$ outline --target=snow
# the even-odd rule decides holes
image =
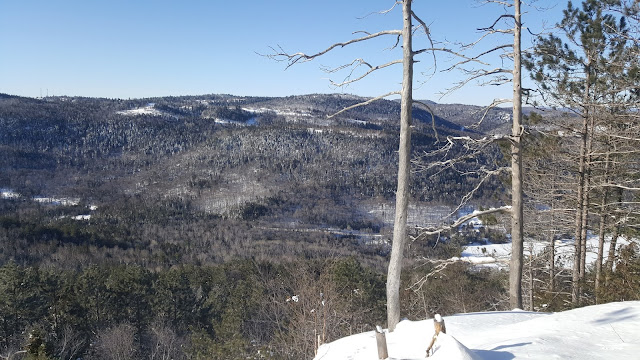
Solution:
[[[90,220],[91,219],[91,215],[75,215],[77,216],[73,216],[72,219],[82,221]]]
[[[21,197],[21,195],[20,194],[9,189],[0,189],[0,198],[5,199],[17,199]]]
[[[142,115],[161,116],[163,115],[163,113],[155,108],[155,104],[150,102],[147,106],[139,108],[128,110],[117,111],[116,113],[121,115],[130,116]]]
[[[33,200],[40,203],[44,203],[56,205],[71,206],[75,206],[79,205],[80,201],[80,199],[76,198],[57,198],[49,197],[37,196],[33,198]]]
[[[238,121],[219,118],[215,118],[213,122],[220,124],[242,126],[253,126],[257,125],[258,122],[256,117],[252,117],[254,118],[251,118],[245,122]]]
[[[284,116],[297,117],[312,117],[312,114],[308,112],[293,110],[295,109],[274,109],[262,107],[260,108],[242,107],[241,109],[245,111],[259,114],[272,112],[278,115]]]
[[[80,204],[81,199],[77,198],[61,198],[41,196],[36,196],[32,198],[32,200],[39,203],[52,205],[75,206]],[[0,199],[17,199],[23,197],[20,194],[10,189],[6,189],[2,188],[0,191]],[[75,220],[91,220],[91,214],[82,214],[70,217]],[[99,207],[96,205],[89,205],[88,207],[90,211],[96,211]],[[67,216],[62,216],[59,218],[64,218]]]
[[[447,360],[451,359],[468,360],[482,360],[479,356],[459,342],[454,337],[444,333],[438,335],[438,339],[432,350],[433,352],[429,359],[438,359]]]
[[[478,266],[500,269],[508,269],[508,265],[511,253],[511,243],[497,244],[493,244],[489,239],[485,239],[485,243],[475,243],[465,246],[461,254],[462,260]],[[555,249],[556,265],[571,269],[573,265],[573,256],[575,248],[573,239],[555,240],[554,245]],[[589,232],[587,238],[587,246],[586,261],[587,265],[592,265],[597,261],[597,256],[599,237]],[[549,241],[539,241],[531,239],[525,239],[524,252],[525,256],[542,254],[549,245]],[[469,215],[477,214],[480,212],[472,207],[464,207],[457,212],[459,217]],[[470,225],[477,229],[483,225],[482,221],[475,217],[468,221],[465,225]],[[604,255],[605,261],[607,256],[611,237],[605,237],[604,250]],[[618,246],[629,244],[629,240],[622,236],[617,239]]]
[[[461,254],[462,260],[477,265],[507,270],[511,252],[511,243],[499,244],[493,244],[489,241],[483,244],[479,243],[474,243],[464,247]],[[555,248],[557,264],[566,268],[572,268],[573,264],[574,244],[573,239],[565,239],[555,241]],[[592,265],[596,262],[599,237],[594,235],[587,236],[587,248],[586,261],[587,265]],[[529,239],[525,239],[524,252],[528,257],[532,251],[534,255],[541,254],[549,242],[540,242]],[[605,237],[604,250],[604,255],[605,261],[607,256],[611,237]],[[617,239],[617,245],[621,246],[629,244],[630,240],[622,236]]]
[[[640,332],[638,325],[640,318],[640,301],[630,301],[591,306],[557,313],[544,313],[517,311],[462,314],[444,317],[447,333],[439,335],[429,359],[459,360],[463,359],[484,360],[529,359],[638,359],[640,352]],[[389,359],[398,360],[424,359],[428,345],[434,333],[433,320],[413,321],[404,320],[398,324],[394,332],[386,334]],[[364,360],[377,359],[376,334],[372,331],[343,338],[321,346],[314,360]]]

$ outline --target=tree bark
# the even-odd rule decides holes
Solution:
[[[515,14],[514,41],[513,98],[513,116],[511,149],[512,171],[512,198],[511,221],[512,252],[510,262],[509,288],[510,304],[510,308],[522,308],[522,284],[523,252],[523,207],[521,142],[522,126],[522,103],[521,80],[521,19],[520,0],[514,0]]]
[[[589,120],[589,108],[585,104],[585,109],[583,115],[583,121],[581,133],[581,139],[579,161],[578,178],[576,202],[575,233],[574,231],[575,244],[574,259],[572,274],[572,304],[575,306],[579,305],[581,289],[581,275],[582,243],[587,240],[583,238],[583,212],[585,209],[585,195],[586,163]],[[588,103],[590,86],[590,70],[588,66],[586,68],[585,91],[584,99],[586,104]]]
[[[607,218],[609,215],[607,207],[609,190],[605,187],[603,187],[603,192],[601,201],[600,212],[599,237],[597,258],[596,263],[595,292],[596,300],[596,304],[598,304],[600,299],[600,288],[602,277],[602,272],[604,252],[604,246],[607,224]],[[604,182],[608,184],[610,160],[610,155],[608,151],[605,158],[605,165]]]
[[[534,298],[535,292],[534,271],[533,272],[534,251],[533,246],[531,246],[530,253],[529,264],[528,268],[529,272],[529,299],[528,310],[530,311],[534,311]]]
[[[586,147],[585,158],[584,185],[582,207],[583,205],[582,216],[581,235],[580,280],[581,286],[583,285],[586,274],[586,264],[587,242],[588,219],[589,213],[590,192],[591,180],[591,170],[593,142],[595,124],[594,123],[594,116],[593,112],[589,111],[590,122],[588,130],[588,134]]]
[[[613,266],[615,258],[615,253],[617,244],[617,240],[620,233],[620,228],[618,224],[614,223],[613,225],[612,238],[609,247],[607,259],[605,263],[605,270],[604,268],[605,276],[605,286],[608,286],[610,281],[611,275],[613,271]],[[621,188],[617,188],[614,193],[618,204],[622,201],[622,195],[623,191]]]
[[[553,227],[553,231],[551,232],[550,241],[549,266],[549,292],[554,293],[556,288],[555,279],[555,255],[556,251],[555,246],[556,222],[555,213],[556,207],[555,201],[552,197],[551,204],[551,223]],[[557,169],[554,169],[554,177],[552,181],[552,189],[551,193],[555,195],[556,193],[556,189]]]
[[[396,201],[392,249],[388,268],[387,285],[387,325],[390,332],[394,331],[396,326],[400,320],[400,302],[399,295],[401,271],[403,259],[403,252],[407,235],[407,214],[409,195],[411,140],[412,104],[413,64],[412,37],[412,21],[411,0],[403,0],[403,28],[402,32],[403,44],[403,76],[401,98],[400,138]]]

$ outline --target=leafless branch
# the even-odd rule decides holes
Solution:
[[[501,50],[507,48],[513,48],[513,44],[504,44],[506,45],[497,46],[491,49],[485,51],[475,56],[471,57],[464,57],[464,60],[459,61],[443,71],[450,71],[457,68],[470,62],[475,62],[479,63],[483,65],[489,65],[479,60],[480,58],[490,54],[496,51]]]
[[[343,69],[350,67],[352,67],[352,70],[343,82],[337,83],[330,79],[331,84],[336,87],[342,87],[347,85],[358,81],[364,78],[374,72],[381,69],[394,65],[402,63],[402,60],[395,60],[382,65],[372,66],[368,63],[362,59],[355,59],[352,63],[341,66],[336,68],[330,69],[324,69],[325,72],[330,73],[334,73]],[[369,67],[369,70],[355,79],[351,79],[351,77],[356,68],[362,65]]]
[[[491,3],[501,5],[505,7],[513,7],[513,3],[510,3],[505,1],[493,0],[487,0],[482,3],[484,4],[482,5]]]
[[[418,232],[419,230],[419,235],[411,239],[414,241],[421,239],[427,236],[432,235],[439,234],[443,232],[449,231],[456,228],[470,220],[476,217],[490,214],[498,212],[506,212],[511,210],[511,206],[510,205],[504,206],[498,208],[494,208],[482,211],[478,211],[461,217],[456,220],[452,223],[448,225],[440,227],[417,227]]]
[[[640,188],[638,187],[631,187],[619,184],[599,184],[600,187],[612,187],[619,188],[624,190],[635,191],[640,191]]]
[[[457,164],[465,161],[476,156],[493,143],[510,139],[510,136],[497,134],[492,136],[486,136],[479,139],[474,139],[468,136],[448,136],[444,145],[435,150],[425,152],[414,160],[415,171],[428,171],[437,168],[453,168]],[[457,145],[462,145],[466,151],[465,154],[448,159],[449,152]],[[447,160],[433,160],[434,157]]]
[[[408,287],[407,290],[419,291],[422,287],[428,280],[430,278],[445,270],[448,266],[456,263],[462,261],[460,258],[453,258],[444,260],[440,259],[431,259],[423,258],[424,264],[428,263],[435,264],[434,268],[430,272],[426,274],[413,284]]]
[[[288,53],[279,46],[276,48],[271,47],[273,53],[265,55],[268,58],[278,61],[285,61],[288,63],[286,67],[287,69],[299,62],[306,62],[323,55],[331,51],[336,48],[343,47],[356,43],[387,35],[391,35],[402,36],[402,30],[387,30],[371,34],[361,37],[342,42],[335,43],[324,50],[314,54],[308,54],[300,52],[294,53]]]
[[[362,17],[357,18],[359,19],[363,19],[369,16],[378,14],[380,15],[384,15],[394,10],[396,6],[402,3],[401,1],[395,1],[394,5],[390,8],[386,10],[384,10],[377,12],[372,12]]]
[[[17,355],[26,353],[28,351],[24,350],[20,350],[12,353],[10,352],[9,351],[8,355],[0,355],[0,358],[3,359],[9,360],[13,359],[13,357]]]
[[[485,119],[489,112],[491,110],[498,106],[498,105],[506,103],[509,103],[513,101],[512,99],[494,99],[492,103],[488,106],[483,109],[484,111],[482,116],[479,121],[469,126],[469,128],[476,128],[480,126]]]
[[[499,175],[501,173],[509,171],[511,167],[501,167],[497,169],[493,170],[488,170],[483,167],[475,172],[483,172],[484,175],[472,190],[465,194],[462,198],[458,206],[454,209],[450,215],[452,215],[462,208],[469,201],[482,185],[487,180],[493,176]]]
[[[513,32],[513,30],[496,30],[495,27],[499,21],[505,18],[510,18],[515,19],[515,16],[510,14],[503,14],[496,19],[493,24],[488,27],[478,29],[479,31],[496,32],[504,32],[506,33]]]
[[[470,75],[470,76],[461,81],[441,94],[441,98],[463,87],[469,83],[480,78],[498,75],[503,73],[508,74],[512,74],[511,70],[500,68],[496,68],[491,70],[472,70],[474,71],[462,70]]]
[[[425,107],[431,116],[432,120],[432,128],[434,132],[436,139],[436,143],[440,143],[440,139],[436,128],[435,119],[435,113],[427,103],[417,100],[413,100],[413,103],[421,106]]]
[[[344,112],[358,107],[365,106],[375,101],[380,100],[387,97],[395,95],[400,95],[400,91],[395,91],[376,97],[372,98],[363,102],[358,103],[344,108],[333,114],[327,116],[328,118],[332,118]]]
[[[429,41],[432,49],[434,48],[434,43],[432,38],[430,32],[429,28],[424,21],[419,18],[415,13],[415,12],[411,11],[411,14],[414,19],[419,22],[425,33],[426,34]],[[431,51],[433,57],[434,67],[434,72],[437,64],[436,55],[434,50]]]

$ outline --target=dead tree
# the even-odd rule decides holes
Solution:
[[[513,99],[497,99],[483,111],[476,126],[480,125],[490,110],[503,103],[512,102],[512,131],[510,136],[495,136],[491,138],[478,139],[464,138],[450,138],[449,141],[460,141],[465,142],[465,146],[477,146],[483,144],[478,149],[487,147],[498,142],[509,142],[511,166],[493,170],[479,169],[487,175],[496,175],[506,170],[511,172],[511,205],[501,207],[502,210],[508,210],[511,216],[512,256],[511,254],[509,284],[510,306],[514,308],[522,308],[523,230],[523,204],[521,142],[523,133],[522,114],[521,57],[521,0],[505,1],[499,1],[489,0],[485,3],[496,3],[505,7],[513,8],[513,14],[501,14],[490,26],[479,29],[484,33],[480,39],[470,44],[463,44],[459,53],[465,54],[474,50],[486,37],[496,34],[513,34],[513,42],[498,45],[474,55],[462,55],[460,60],[449,67],[446,71],[460,70],[467,75],[464,79],[448,90],[445,94],[459,89],[474,81],[483,81],[482,85],[502,85],[511,82],[513,87]],[[499,53],[502,60],[509,59],[514,63],[511,69],[502,66],[494,67],[484,58]],[[501,22],[509,19],[513,21],[513,27],[505,29],[496,28]],[[452,160],[447,163],[440,163],[442,167],[452,166],[457,160]],[[461,205],[470,199],[466,195],[462,200]],[[425,233],[433,233],[433,229]]]
[[[379,70],[393,65],[402,64],[403,70],[402,87],[400,91],[394,91],[345,108],[333,115],[336,115],[353,108],[366,105],[374,101],[394,95],[400,95],[401,105],[399,157],[397,180],[396,201],[392,249],[388,270],[387,283],[387,324],[389,331],[393,331],[400,319],[400,301],[399,297],[400,279],[403,257],[403,253],[407,236],[407,213],[409,198],[410,172],[411,166],[411,132],[413,97],[413,76],[414,56],[427,52],[435,52],[427,25],[412,11],[412,0],[395,1],[392,8],[384,12],[389,12],[399,5],[402,7],[403,26],[401,30],[388,30],[369,34],[343,42],[335,43],[324,50],[314,54],[296,53],[288,53],[280,48],[273,48],[273,53],[267,56],[273,59],[287,62],[287,68],[295,64],[312,60],[332,51],[353,44],[385,36],[397,37],[392,49],[398,46],[401,37],[402,41],[402,59],[392,61],[385,64],[374,66],[362,60],[353,61],[344,66],[329,70],[331,72],[364,64],[370,69],[360,76],[340,82],[332,82],[336,86],[343,86],[362,79]],[[429,46],[424,49],[413,51],[413,35],[418,30],[423,31],[429,40]],[[420,25],[414,26],[413,19]]]

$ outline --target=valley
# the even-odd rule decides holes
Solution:
[[[60,97],[33,99],[3,95],[0,99],[0,124],[4,130],[0,138],[2,150],[0,186],[3,190],[2,215],[13,219],[20,212],[36,213],[44,225],[56,229],[64,218],[89,220],[90,224],[77,230],[91,232],[112,223],[121,235],[109,252],[120,251],[155,254],[151,257],[167,259],[166,247],[183,249],[174,261],[189,262],[196,258],[216,262],[235,257],[284,258],[291,256],[322,257],[331,254],[362,254],[382,270],[392,228],[399,103],[384,100],[331,117],[335,112],[362,99],[351,95],[313,95],[278,98],[255,98],[226,95],[210,95],[126,100]],[[412,192],[415,200],[410,209],[410,226],[436,225],[448,221],[461,196],[474,186],[479,179],[450,172],[431,174],[416,172]],[[416,108],[414,146],[416,155],[434,148],[437,136],[465,134],[479,136],[485,133],[461,131],[480,109],[466,106],[432,104],[452,117],[431,119],[429,113]],[[26,255],[35,246],[44,246],[54,253],[58,242],[82,244],[80,240],[45,239],[20,246],[23,257],[4,257],[26,265],[35,260]],[[472,203],[488,207],[497,203],[502,183],[494,181],[483,186]],[[493,110],[482,125],[487,133],[499,132],[510,120],[505,109]],[[29,203],[10,194],[21,194],[23,198],[82,199],[50,206],[51,202]],[[492,162],[501,157],[497,148],[485,160]],[[207,254],[215,251],[216,255],[189,255],[187,249]],[[88,218],[87,206],[97,206]]]

